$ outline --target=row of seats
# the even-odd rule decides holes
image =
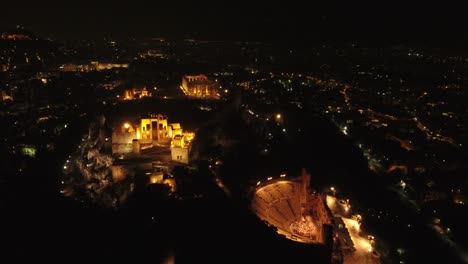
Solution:
[[[258,217],[283,230],[289,230],[289,226],[292,221],[299,219],[301,215],[300,202],[300,194],[296,193],[295,182],[279,181],[260,188],[256,192],[252,202],[252,208],[256,213]]]

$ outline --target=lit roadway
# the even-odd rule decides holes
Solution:
[[[450,237],[445,233],[440,225],[435,225],[432,221],[426,223],[429,229],[433,230],[442,241],[449,246],[449,249],[464,263],[468,263],[468,253],[456,243],[450,239]],[[414,200],[410,199],[403,189],[394,186],[390,189],[398,194],[400,199],[406,203],[411,206],[412,210],[419,212],[421,209],[420,207]]]
[[[415,123],[418,129],[426,135],[427,139],[437,140],[451,144],[454,146],[458,146],[454,139],[450,137],[441,135],[430,130],[416,117],[412,118]],[[382,118],[394,121],[401,120],[401,121],[412,120],[407,118],[398,118],[392,115],[381,113],[377,111],[367,108],[367,116],[369,119],[378,118]],[[348,90],[352,88],[348,85],[344,85],[344,88],[339,92],[343,95],[344,101],[348,109],[351,109],[351,102]],[[408,150],[413,150],[408,148],[409,144],[403,144],[407,142],[400,141],[402,148]]]
[[[381,263],[380,259],[372,253],[373,249],[371,242],[366,238],[359,235],[360,229],[360,224],[356,220],[349,218],[350,214],[350,209],[349,203],[340,203],[335,197],[327,195],[326,201],[328,206],[332,212],[335,217],[341,217],[346,226],[353,243],[356,250],[353,254],[345,255],[344,260],[344,264],[377,264]]]

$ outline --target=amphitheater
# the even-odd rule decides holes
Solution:
[[[326,244],[326,240],[329,235],[331,229],[326,227],[332,227],[332,219],[331,214],[326,206],[324,196],[314,191],[310,187],[310,176],[304,169],[301,177],[289,178],[284,175],[274,179],[270,176],[266,182],[258,182],[251,203],[251,208],[256,215],[268,225],[276,228],[278,234],[282,235],[291,240],[303,243],[316,244]]]

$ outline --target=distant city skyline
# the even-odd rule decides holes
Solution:
[[[195,38],[230,40],[236,39],[245,40],[313,40],[317,39],[400,40],[466,41],[468,39],[463,32],[463,17],[460,9],[455,6],[413,6],[397,4],[389,5],[377,5],[350,3],[328,4],[270,3],[262,5],[238,2],[227,2],[213,4],[199,3],[143,3],[139,1],[124,2],[96,3],[84,1],[72,6],[68,4],[42,0],[40,4],[23,4],[16,2],[2,3],[2,14],[0,18],[0,29],[6,29],[21,25],[34,32],[39,36],[63,39],[89,39],[143,37]]]

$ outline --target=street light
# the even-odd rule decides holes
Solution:
[[[345,210],[347,212],[351,209],[351,205],[350,204],[349,199],[346,199]]]
[[[277,113],[274,117],[277,124],[282,124],[284,121],[283,115],[281,113]]]

